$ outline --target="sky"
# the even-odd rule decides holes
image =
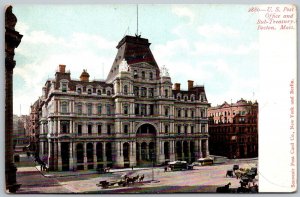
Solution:
[[[204,85],[208,101],[214,106],[227,102],[235,102],[240,99],[256,100],[259,93],[258,81],[259,77],[259,64],[258,33],[256,29],[257,16],[248,13],[249,5],[166,5],[139,4],[139,12],[138,33],[152,43],[150,47],[156,61],[160,67],[164,65],[168,68],[173,83],[181,83],[182,89],[187,89],[187,80],[194,80],[195,85]],[[136,4],[120,4],[110,5],[106,4],[66,5],[41,5],[15,4],[12,9],[18,20],[16,28],[23,36],[21,43],[15,51],[15,58],[17,65],[14,70],[14,114],[28,114],[31,106],[42,94],[42,88],[48,78],[53,78],[59,64],[66,64],[66,69],[71,71],[71,78],[78,79],[83,69],[87,69],[91,79],[105,79],[110,69],[117,52],[116,45],[126,35],[134,35],[137,31],[137,19]]]

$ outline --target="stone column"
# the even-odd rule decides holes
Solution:
[[[130,142],[130,166],[136,166],[137,161],[136,160],[136,143],[134,142]]]
[[[170,141],[169,145],[170,153],[170,161],[175,161],[175,141]]]
[[[70,171],[74,170],[74,166],[73,153],[73,143],[74,142],[70,141],[69,146],[69,169]]]
[[[190,141],[188,141],[188,161],[190,164],[191,160],[191,154],[190,145]]]
[[[119,168],[124,167],[123,151],[123,143],[121,142],[116,142],[116,160],[115,167]]]
[[[86,142],[84,142],[83,144],[84,148],[83,146],[84,152],[84,170],[87,170],[87,153],[86,146]]]
[[[73,153],[73,167],[74,171],[77,170],[77,154],[76,145],[78,144],[74,143],[73,144],[73,151],[72,149]]]
[[[54,166],[54,170],[58,170],[58,161],[57,163],[58,159],[58,145],[56,141],[54,141],[53,144],[54,148],[53,159]]]
[[[181,141],[181,154],[182,152],[181,157],[183,161],[185,159],[184,146],[183,147],[184,143],[183,142],[185,141]]]
[[[61,142],[58,142],[58,151],[57,155],[58,153],[58,159],[57,157],[58,161],[57,159],[58,163],[58,171],[62,171],[62,165],[61,150]]]
[[[93,145],[93,155],[94,169],[97,169],[97,161],[96,148],[96,144],[98,143],[94,142]]]
[[[107,163],[106,150],[106,144],[104,141],[102,144],[103,148],[102,146],[102,154],[104,167],[107,167]]]
[[[53,153],[54,155],[53,150],[53,143],[49,141],[48,144],[48,164],[49,170],[54,170],[54,164],[53,160],[54,162]]]
[[[146,147],[146,159],[149,160],[150,158],[149,145],[147,142]]]
[[[202,139],[198,140],[199,147],[198,151],[200,159],[201,158],[203,157],[202,152],[202,140],[200,140]]]
[[[140,142],[138,149],[139,147],[139,152],[138,150],[139,154],[139,160],[142,160],[141,149],[141,144]]]
[[[209,151],[208,138],[206,141],[206,155],[209,156]]]

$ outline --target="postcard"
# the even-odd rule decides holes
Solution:
[[[297,192],[297,103],[296,6],[289,4],[262,4],[258,5],[244,4],[27,4],[13,4],[5,6],[5,124],[5,162],[6,192],[21,194],[61,194],[68,193],[89,194],[104,193],[108,194],[133,193],[143,194],[180,193],[240,193]]]

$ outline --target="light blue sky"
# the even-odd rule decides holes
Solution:
[[[221,104],[225,101],[230,102],[231,98],[234,103],[242,97],[246,99],[256,99],[258,92],[258,33],[256,29],[256,16],[248,13],[249,5],[139,5],[139,31],[144,38],[148,38],[152,44],[151,49],[159,66],[165,65],[169,70],[173,83],[180,82],[183,89],[187,89],[187,80],[194,80],[196,84],[200,85],[204,84],[209,102],[213,105]],[[53,78],[59,64],[66,64],[71,73],[71,78],[78,79],[83,69],[87,69],[93,79],[105,78],[112,64],[117,51],[115,47],[125,34],[134,35],[136,31],[136,5],[13,5],[13,11],[18,19],[16,29],[24,36],[20,45],[16,50],[16,57],[17,65],[14,71],[14,113],[19,114],[21,105],[22,114],[28,114],[29,106],[41,95],[43,86],[48,77]]]

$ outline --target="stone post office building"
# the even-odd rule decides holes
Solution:
[[[174,83],[174,90],[168,71],[165,67],[159,68],[152,54],[148,40],[139,36],[125,36],[117,45],[118,51],[106,81],[90,80],[88,70],[83,70],[79,80],[71,78],[70,72],[66,70],[66,65],[60,65],[53,79],[46,81],[40,103],[38,146],[38,154],[49,166],[50,170],[81,170],[101,168],[108,166],[116,168],[151,165],[153,161],[158,165],[169,161],[184,160],[191,162],[197,159],[208,155],[208,126],[207,111],[209,104],[206,98],[204,86],[194,86],[192,81],[188,80],[188,90],[181,90],[178,83]]]

